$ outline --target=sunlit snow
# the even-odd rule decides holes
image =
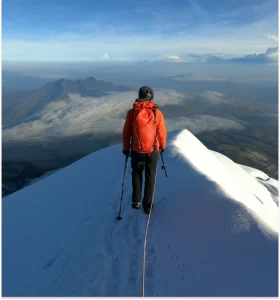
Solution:
[[[278,296],[278,182],[260,171],[236,164],[226,157],[207,148],[187,130],[168,133],[168,146],[164,154],[168,175],[166,179],[159,159],[156,189],[147,242],[145,284],[145,296],[182,296],[186,297],[241,296]],[[121,222],[117,220],[124,164],[121,144],[94,153],[40,181],[4,198],[2,204],[2,296],[142,296],[142,269],[144,236],[148,216],[142,210],[132,210],[131,205],[131,174],[130,161],[126,172],[122,216]]]

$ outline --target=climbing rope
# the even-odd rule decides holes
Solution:
[[[142,276],[142,297],[146,296],[145,295],[145,274],[146,256],[146,250],[147,240],[148,232],[150,221],[152,210],[153,209],[154,193],[156,184],[157,168],[157,164],[156,166],[155,182],[154,186],[153,195],[151,204],[151,208],[149,214],[146,226],[146,229],[144,241],[144,248],[143,259]]]

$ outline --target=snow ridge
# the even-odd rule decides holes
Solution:
[[[168,173],[168,179],[159,167],[154,200],[155,207],[152,212],[147,240],[145,288],[145,296],[178,297],[265,297],[278,295],[278,230],[276,226],[278,218],[278,182],[269,178],[263,172],[236,164],[221,154],[209,150],[187,130],[168,133],[169,141],[164,157]],[[126,175],[121,222],[115,219],[118,214],[124,164],[121,145],[115,145],[94,153],[40,181],[4,198],[2,202],[2,252],[3,296],[57,296],[103,296],[136,297],[142,295],[142,264],[144,240],[147,217],[142,211],[131,209],[131,178],[129,166]]]
[[[252,168],[241,166],[235,163],[227,157],[217,152],[210,151],[193,135],[188,130],[183,130],[172,143],[177,149],[176,149],[194,168],[211,180],[217,183],[221,191],[231,198],[244,204],[256,218],[262,228],[266,230],[278,233],[278,209],[269,190],[258,182],[257,178],[265,180],[270,178],[262,172]]]

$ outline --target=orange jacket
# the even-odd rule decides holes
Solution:
[[[156,142],[157,148],[158,150],[163,149],[166,147],[166,136],[167,136],[165,124],[164,117],[161,111],[157,108],[156,111],[157,136]],[[127,114],[126,120],[123,129],[123,150],[130,150],[132,146],[133,124],[133,118],[134,116],[133,109],[130,109]],[[154,108],[156,104],[152,101],[138,102],[136,101],[133,105],[134,108],[141,107]]]

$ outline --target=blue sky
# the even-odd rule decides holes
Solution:
[[[2,5],[2,60],[30,60],[51,61],[68,60],[72,61],[83,60],[134,60],[149,59],[176,61],[184,61],[187,54],[201,55],[218,53],[226,57],[238,57],[254,53],[265,53],[268,47],[275,47],[278,42],[278,0],[246,0],[242,1],[200,0],[100,0],[43,0],[37,1],[23,0],[3,0]]]

